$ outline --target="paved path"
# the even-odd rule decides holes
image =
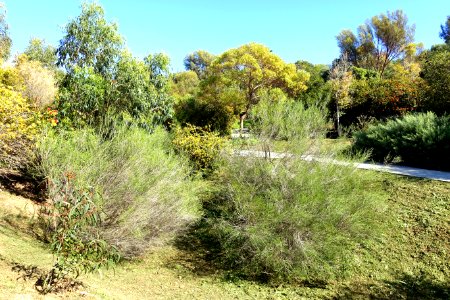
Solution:
[[[356,168],[384,172],[412,177],[423,178],[447,182],[450,182],[450,172],[447,172],[431,170],[402,166],[387,165],[371,163],[351,163],[343,161],[336,160],[328,158],[319,158],[309,155],[303,155],[302,158],[307,161],[315,161],[324,162],[342,165],[354,165]],[[278,153],[274,152],[266,153],[262,151],[242,150],[235,153],[241,156],[254,156],[259,157],[282,158],[292,156],[292,154],[284,153]]]

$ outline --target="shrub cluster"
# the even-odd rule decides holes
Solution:
[[[207,129],[206,129],[189,124],[183,128],[175,128],[174,135],[173,144],[176,150],[188,156],[193,164],[196,170],[206,172],[206,173],[212,170],[221,149],[224,143],[224,139],[220,137],[218,132],[213,132]]]
[[[270,133],[264,140],[268,144],[279,135],[270,135],[279,128],[285,128],[291,133],[290,138],[294,155],[289,155],[279,159],[266,159],[252,156],[242,157],[234,155],[224,156],[221,166],[216,173],[215,184],[218,190],[213,197],[204,203],[206,211],[204,232],[205,240],[218,246],[216,261],[231,272],[240,276],[263,280],[285,281],[308,280],[325,280],[343,275],[352,263],[351,249],[356,243],[377,233],[379,217],[384,207],[380,201],[380,197],[371,194],[362,176],[366,178],[367,174],[355,173],[353,167],[324,163],[303,161],[300,155],[313,152],[319,154],[320,147],[313,149],[304,145],[312,145],[310,139],[318,139],[324,135],[323,118],[314,113],[292,103],[290,110],[284,110],[283,118],[274,118],[264,122],[265,118],[260,118],[261,128],[266,128],[259,134]],[[267,103],[260,106],[260,113],[269,114],[274,111],[280,111],[287,103]],[[310,137],[306,132],[315,132],[316,136]],[[273,130],[269,130],[269,123],[273,124]],[[290,120],[302,120],[292,124]],[[290,123],[297,127],[289,127]]]
[[[0,165],[13,169],[18,169],[23,167],[29,160],[31,148],[37,134],[40,122],[38,113],[34,111],[28,101],[17,92],[5,87],[0,84]]]
[[[223,135],[230,134],[232,124],[234,120],[233,113],[233,109],[215,101],[205,102],[195,98],[187,98],[189,99],[181,100],[175,107],[175,117],[182,125],[191,124],[200,127],[209,127],[211,130],[216,131]]]
[[[390,120],[369,126],[366,130],[355,133],[354,150],[370,151],[372,159],[379,162],[387,161],[389,162],[396,158],[400,158],[401,162],[408,165],[427,168],[450,170],[450,159],[448,155],[450,152],[450,116],[437,117],[432,111],[427,113],[413,114],[409,114],[399,118]]]
[[[131,258],[141,254],[152,246],[164,243],[198,217],[199,213],[199,194],[204,187],[203,183],[189,175],[190,171],[187,162],[170,151],[170,138],[164,130],[159,129],[150,135],[142,129],[133,128],[117,130],[115,135],[110,140],[103,140],[101,136],[87,129],[70,132],[50,133],[44,137],[39,146],[40,162],[38,170],[50,183],[60,182],[63,175],[68,173],[72,174],[71,186],[74,192],[86,193],[99,212],[100,219],[95,226],[85,223],[83,232],[85,240],[102,240],[119,251],[121,256]],[[56,190],[59,185],[49,184],[49,196],[58,195]],[[57,199],[52,196],[53,206]],[[75,197],[73,194],[66,197]]]

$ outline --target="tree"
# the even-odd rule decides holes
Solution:
[[[445,24],[443,25],[441,25],[441,29],[440,36],[445,42],[446,44],[450,45],[450,16],[447,16],[447,20]]]
[[[230,105],[234,106],[239,113],[241,130],[242,130],[244,121],[251,107],[259,102],[261,91],[275,88],[279,88],[288,95],[294,97],[307,88],[306,83],[309,79],[309,73],[301,70],[297,71],[294,64],[287,64],[278,56],[272,53],[270,49],[263,45],[254,43],[250,43],[237,48],[228,50],[214,60],[210,67],[208,77],[202,83],[203,92],[210,97],[222,99]]]
[[[186,99],[193,96],[197,93],[199,85],[199,79],[197,75],[194,71],[184,71],[186,72],[181,72],[173,74],[171,79],[170,86],[169,90],[171,95],[178,100]]]
[[[148,69],[150,74],[150,80],[157,89],[161,90],[166,88],[170,73],[169,68],[170,62],[170,58],[166,54],[162,53],[157,53],[155,54],[151,54],[144,58],[144,62]]]
[[[430,51],[423,53],[421,77],[427,82],[428,87],[425,91],[425,96],[421,104],[422,110],[430,110],[436,112],[436,114],[441,115],[446,113],[450,113],[450,47],[440,47],[443,45],[433,46]]]
[[[68,73],[74,72],[75,67],[83,68],[86,67],[91,67],[95,73],[100,74],[105,77],[111,77],[112,70],[119,57],[123,43],[116,24],[107,22],[104,17],[104,12],[103,8],[95,3],[83,3],[80,16],[68,23],[65,29],[66,33],[59,46],[56,51],[58,58],[57,65],[65,68]]]
[[[187,70],[194,71],[200,79],[204,78],[206,71],[216,56],[212,54],[202,50],[199,50],[192,53],[185,57],[184,61],[184,65],[186,69]]]
[[[5,19],[6,12],[5,11],[4,4],[0,2],[0,62],[3,61],[7,60],[10,54],[10,50],[11,48],[12,42],[9,36],[8,30],[8,26]]]
[[[52,70],[56,69],[57,56],[56,55],[56,49],[52,46],[46,44],[44,40],[36,38],[31,38],[28,45],[24,52],[25,55],[27,56],[29,60],[37,61],[41,63],[45,67]]]
[[[325,83],[330,71],[328,66],[319,64],[315,65],[306,61],[298,61],[295,63],[297,70],[302,70],[307,72],[310,74],[310,78],[307,84],[307,90],[299,95],[299,100],[303,101],[307,105],[317,105],[326,106],[330,99],[330,91],[329,86]]]
[[[75,67],[71,76],[66,76],[61,94],[59,98],[59,108],[62,116],[68,118],[74,125],[81,126],[86,124],[95,126],[102,125],[105,121],[109,122],[109,117],[130,123],[134,123],[150,131],[154,125],[167,123],[173,116],[172,101],[167,92],[167,80],[162,78],[168,69],[160,55],[149,55],[145,62],[135,58],[129,53],[124,51],[114,66],[114,72],[111,79],[106,78],[95,72],[92,67]]]
[[[330,75],[330,80],[332,88],[333,97],[335,102],[336,112],[336,127],[338,136],[342,136],[342,130],[340,122],[341,115],[344,108],[350,104],[351,98],[349,92],[352,81],[352,75],[348,59],[344,54],[335,64],[331,70]]]
[[[373,69],[379,72],[380,76],[382,77],[389,63],[394,60],[403,58],[406,54],[408,45],[412,43],[414,39],[415,26],[408,25],[408,20],[406,15],[401,10],[397,10],[392,13],[388,11],[386,15],[382,14],[373,17],[364,24],[359,26],[356,35],[349,30],[344,30],[336,37],[342,54],[346,54],[349,61],[355,66],[364,68]]]
[[[60,86],[60,91],[59,96],[56,102],[58,110],[62,120],[63,125],[67,124],[70,127],[81,127],[87,125],[91,125],[96,126],[101,124],[101,120],[105,115],[106,109],[108,106],[105,102],[109,81],[105,80],[102,76],[96,73],[92,67],[79,67],[75,65],[71,71],[69,76],[65,76]]]

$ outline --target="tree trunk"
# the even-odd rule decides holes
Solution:
[[[340,120],[340,114],[339,105],[340,104],[336,103],[336,124],[338,137],[341,137],[342,133],[341,131]]]
[[[244,125],[244,120],[245,120],[247,116],[247,112],[244,112],[240,113],[240,132],[242,135],[243,131]]]

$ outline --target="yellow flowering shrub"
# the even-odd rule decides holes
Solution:
[[[175,136],[173,140],[173,145],[178,151],[187,155],[193,163],[196,169],[204,172],[209,171],[213,168],[213,165],[224,143],[224,139],[219,136],[219,133],[210,131],[210,130],[188,124],[187,127],[175,129]]]
[[[22,167],[28,158],[29,153],[41,124],[39,114],[33,110],[28,101],[22,97],[21,93],[12,90],[0,84],[0,165],[15,169]]]
[[[16,91],[18,91],[22,92],[24,89],[24,81],[17,68],[7,67],[9,68],[0,68],[0,85],[2,85],[10,87]]]

